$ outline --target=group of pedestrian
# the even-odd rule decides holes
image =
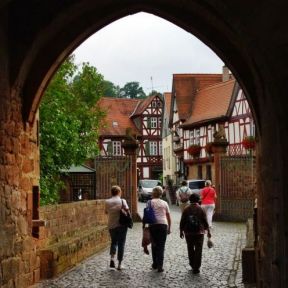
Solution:
[[[217,197],[217,195],[214,186],[212,186],[212,184],[211,180],[206,180],[205,183],[205,187],[201,190],[199,195],[200,197],[199,203],[201,203],[201,207],[205,212],[207,217],[208,225],[209,223],[209,228],[212,228],[212,220],[215,208],[215,204]],[[191,190],[188,186],[187,180],[183,180],[181,184],[181,186],[176,192],[176,197],[178,201],[180,209],[181,209],[182,213],[186,207],[189,206],[189,196],[194,193]]]
[[[212,217],[215,206],[216,192],[211,186],[211,180],[206,180],[206,186],[201,193],[201,197],[197,194],[193,194],[187,186],[187,182],[183,182],[181,188],[177,192],[180,202],[180,206],[182,213],[180,223],[180,238],[186,238],[189,262],[194,274],[200,273],[203,243],[206,230],[208,238],[211,238],[210,227],[212,227]],[[152,268],[160,272],[164,271],[163,267],[165,246],[167,237],[171,232],[171,218],[169,206],[166,201],[162,200],[163,190],[161,186],[155,186],[152,192],[152,198],[147,205],[151,206],[156,220],[152,223],[148,224],[143,221],[143,234],[147,235],[146,232],[149,231],[149,243],[151,240],[152,260]],[[127,226],[119,224],[120,210],[123,209],[129,210],[126,200],[121,198],[121,188],[116,185],[111,188],[111,198],[107,199],[105,203],[105,211],[108,215],[108,226],[111,240],[110,253],[110,268],[116,268],[115,258],[117,253],[117,258],[118,262],[117,269],[121,270],[127,231]],[[186,193],[187,199],[183,201],[184,197],[180,197],[180,193]],[[144,247],[144,253],[149,254],[147,247]],[[189,189],[184,190],[185,186]],[[208,214],[212,211],[212,215]],[[200,207],[200,201],[202,202]]]

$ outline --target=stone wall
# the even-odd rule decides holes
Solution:
[[[0,56],[0,287],[4,288],[13,287],[27,287],[39,280],[40,274],[40,258],[36,256],[35,242],[32,236],[32,194],[33,186],[38,188],[39,172],[39,157],[37,143],[37,136],[35,132],[35,126],[26,125],[22,120],[22,110],[21,98],[17,96],[16,89],[11,89],[9,80],[9,66],[8,45],[4,35],[5,23],[7,15],[0,13],[0,41],[1,45]]]
[[[86,258],[106,247],[109,242],[109,235],[107,225],[107,217],[104,211],[104,200],[90,200],[57,205],[46,206],[40,208],[40,219],[45,221],[45,226],[40,228],[39,239],[37,246],[38,255],[40,256],[41,272],[41,279],[51,278],[59,274],[72,267]]]

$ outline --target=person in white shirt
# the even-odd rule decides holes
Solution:
[[[188,186],[188,184],[186,180],[183,180],[181,184],[181,186],[176,192],[176,197],[178,201],[179,205],[180,208],[182,212],[183,212],[186,207],[189,206],[189,198],[192,193],[192,192]]]
[[[126,242],[127,226],[124,226],[119,223],[120,211],[123,204],[123,208],[128,211],[129,208],[125,199],[121,199],[121,194],[122,192],[119,186],[116,185],[111,187],[111,195],[113,196],[105,201],[105,211],[108,216],[108,226],[111,239],[110,253],[111,257],[110,264],[110,268],[115,268],[115,259],[116,251],[118,252],[117,255],[118,265],[117,269],[121,271],[121,264],[123,259],[125,243]]]
[[[158,272],[163,272],[164,253],[167,234],[171,234],[171,218],[168,203],[159,198],[163,195],[163,190],[161,186],[155,186],[152,191],[152,195],[151,206],[154,212],[156,220],[156,223],[152,224],[149,224],[149,228],[151,240],[152,256],[153,263],[152,264],[152,268],[158,270]],[[143,227],[145,227],[145,223],[143,223]]]

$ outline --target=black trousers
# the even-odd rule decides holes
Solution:
[[[189,261],[189,263],[193,270],[199,270],[201,266],[202,254],[203,245],[204,239],[204,234],[195,235],[191,234],[186,234],[185,236],[187,245]]]
[[[153,267],[158,268],[163,268],[164,254],[165,246],[167,235],[168,226],[164,224],[155,224],[149,226],[151,241],[152,255],[153,263]]]

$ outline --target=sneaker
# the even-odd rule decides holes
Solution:
[[[159,267],[158,270],[159,273],[164,272],[164,269],[161,267]]]
[[[115,264],[114,260],[111,260],[110,263],[110,268],[115,268]]]
[[[193,274],[199,274],[200,272],[200,270],[198,269],[193,269]]]

